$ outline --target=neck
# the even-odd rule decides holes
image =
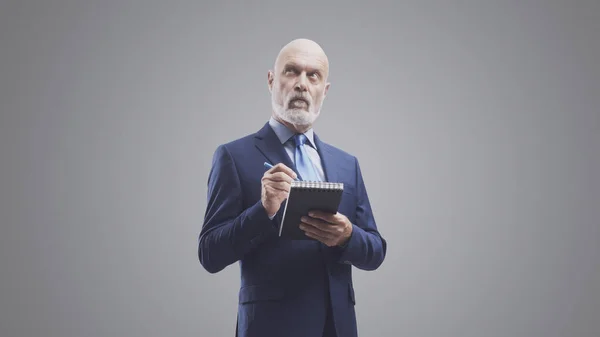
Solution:
[[[279,117],[274,113],[273,114],[273,118],[284,125],[289,129],[295,132],[296,133],[304,133],[309,130],[312,126],[311,124],[307,125],[296,125],[288,122],[284,120]]]

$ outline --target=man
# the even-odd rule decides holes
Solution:
[[[365,270],[376,270],[382,263],[386,254],[386,242],[378,232],[359,165],[355,157],[320,140],[311,127],[317,118],[330,85],[327,81],[329,68],[328,58],[317,43],[304,39],[296,39],[283,47],[276,59],[273,70],[268,72],[268,85],[272,99],[272,117],[258,132],[219,146],[215,151],[209,176],[206,215],[199,238],[198,256],[202,265],[209,273],[215,273],[238,261],[241,269],[241,279],[236,336],[247,337],[350,337],[357,336],[352,266]],[[299,225],[311,240],[285,240],[278,237],[278,230],[291,182],[295,179],[344,182],[342,201],[337,214],[314,213]],[[265,170],[264,162],[274,163],[274,167]]]

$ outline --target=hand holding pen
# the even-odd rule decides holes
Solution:
[[[276,214],[284,200],[286,200],[290,191],[292,181],[297,179],[297,174],[292,169],[281,163],[274,165],[265,162],[265,167],[269,168],[264,174],[261,180],[261,202],[270,218]]]
[[[267,162],[264,162],[264,164],[265,168],[270,169],[275,167],[280,166],[285,169],[287,169],[286,172],[290,173],[290,171],[293,175],[292,177],[295,181],[299,181],[299,179],[297,177],[297,176],[294,171],[285,165],[280,163],[274,166]]]

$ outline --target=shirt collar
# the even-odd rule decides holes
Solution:
[[[289,139],[295,135],[295,132],[291,130],[283,124],[281,123],[271,116],[270,121],[269,119],[269,124],[275,133],[282,144],[285,144]],[[306,136],[309,143],[312,147],[316,149],[316,146],[314,142],[314,132],[312,127],[303,134]]]

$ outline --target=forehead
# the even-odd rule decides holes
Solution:
[[[322,52],[318,52],[309,50],[293,48],[281,54],[279,65],[281,69],[285,69],[287,67],[292,66],[305,69],[327,71],[328,65],[326,56]]]

